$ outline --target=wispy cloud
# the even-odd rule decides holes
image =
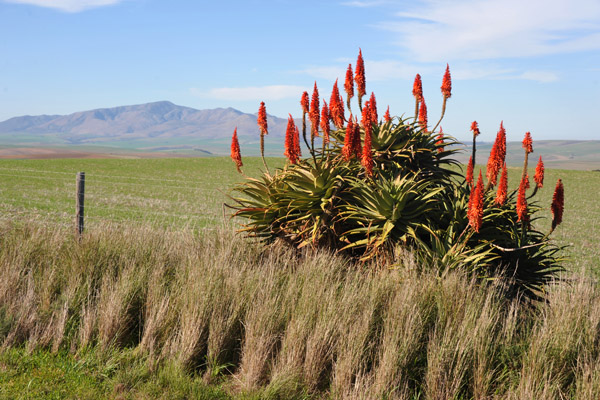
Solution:
[[[398,20],[382,22],[376,26],[399,34],[395,43],[406,49],[418,61],[478,60],[536,56],[600,49],[600,2],[596,0],[482,0],[425,0],[413,3],[397,13]]]
[[[196,88],[191,88],[190,91],[195,96],[213,98],[223,100],[244,101],[253,100],[251,101],[260,100],[264,101],[271,100],[281,100],[287,98],[299,98],[303,91],[309,89],[302,86],[286,85],[268,85],[270,86],[240,87],[236,87],[214,88],[208,91],[202,91]]]
[[[350,1],[342,2],[341,4],[345,6],[354,7],[364,8],[371,7],[379,6],[390,2],[387,0],[353,0],[355,1]]]
[[[57,9],[62,11],[76,13],[87,9],[112,5],[122,2],[123,0],[2,0],[11,3],[25,4]]]

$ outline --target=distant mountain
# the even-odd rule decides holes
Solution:
[[[130,141],[138,141],[162,143],[170,139],[189,139],[207,141],[230,138],[236,125],[240,140],[254,140],[258,137],[257,114],[247,114],[232,108],[223,108],[200,110],[176,105],[167,101],[161,101],[145,104],[107,108],[78,112],[68,115],[51,115],[15,117],[0,123],[0,134],[37,134],[41,135],[54,134],[66,144],[102,144],[107,142]],[[280,137],[284,136],[287,120],[268,115],[269,135]]]

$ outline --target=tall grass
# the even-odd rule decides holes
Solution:
[[[502,288],[493,284],[484,285],[458,272],[436,271],[414,264],[409,254],[399,253],[394,268],[353,264],[329,252],[295,255],[281,245],[267,252],[227,230],[200,234],[181,230],[171,231],[140,227],[107,226],[87,232],[79,242],[69,231],[27,222],[0,225],[0,340],[4,352],[24,347],[28,351],[45,350],[80,354],[91,348],[108,352],[131,348],[135,358],[153,370],[174,366],[191,378],[201,376],[205,382],[225,382],[230,394],[257,393],[262,398],[358,398],[441,399],[460,398],[489,399],[600,398],[600,288],[586,273],[548,287],[548,303],[532,305],[504,297]]]

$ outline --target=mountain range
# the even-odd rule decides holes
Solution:
[[[160,101],[145,104],[104,108],[61,115],[19,116],[0,122],[0,158],[26,158],[83,157],[105,155],[124,156],[199,156],[212,154],[229,155],[232,132],[236,126],[243,156],[259,156],[259,133],[256,114],[248,114],[232,108],[219,108],[202,110],[176,105],[168,101]],[[534,142],[535,158],[540,153],[549,167],[587,169],[600,168],[600,141],[547,141],[539,140]],[[269,134],[265,141],[265,155],[270,156],[282,156],[287,119],[268,115]],[[522,161],[521,142],[507,143],[511,150],[507,159],[508,165],[520,165]],[[488,154],[492,143],[478,143],[478,154]],[[469,150],[456,156],[459,161],[466,162],[469,154]]]
[[[257,142],[259,135],[256,114],[248,114],[232,108],[219,108],[202,110],[176,105],[166,100],[145,104],[105,108],[79,112],[67,115],[20,116],[0,122],[0,134],[4,138],[11,135],[10,144],[30,144],[37,141],[42,144],[52,141],[56,144],[69,145],[94,145],[115,146],[119,143],[138,149],[207,147],[213,149],[216,143],[223,144],[229,142],[235,127],[241,143]],[[281,145],[288,120],[268,115],[269,136],[274,136]],[[222,153],[228,153],[227,146]]]

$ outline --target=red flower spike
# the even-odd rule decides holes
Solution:
[[[333,87],[329,105],[331,118],[335,125],[338,129],[344,126],[344,111],[343,104],[340,99],[341,97],[339,93],[338,86],[338,81],[336,80]]]
[[[324,100],[322,109],[320,125],[323,132],[323,140],[325,144],[329,143],[330,125],[330,115],[328,107],[326,102]]]
[[[500,129],[499,130],[497,135],[498,147],[497,159],[498,167],[498,171],[504,163],[505,162],[506,154],[506,131],[503,126],[503,121],[501,121]]]
[[[259,127],[262,136],[263,135],[268,135],[267,117],[265,103],[261,102],[258,113],[257,119],[257,123]]]
[[[309,116],[311,123],[311,133],[313,137],[319,136],[319,131],[318,133],[319,128],[320,114],[320,107],[319,94],[316,82],[315,82],[312,96],[310,106]]]
[[[352,151],[354,155],[358,158],[360,158],[362,153],[362,148],[360,130],[360,126],[357,120],[355,119],[353,128],[352,143]]]
[[[423,98],[423,94],[421,76],[417,74],[414,81],[413,88],[413,96],[418,100],[416,101],[421,101]]]
[[[284,156],[287,157],[291,164],[296,164],[298,160],[298,155],[297,157],[296,150],[295,139],[294,137],[297,129],[294,122],[293,118],[290,113],[289,115],[284,145]]]
[[[371,148],[372,147],[371,138],[371,131],[372,129],[370,125],[365,126],[365,134],[364,145],[362,149],[362,153],[361,162],[365,170],[367,176],[372,176],[373,172],[373,164]]]
[[[443,78],[443,82],[441,87],[441,91],[443,95],[444,98],[450,98],[451,96],[451,77],[449,69],[449,65],[447,63],[447,67]]]
[[[237,135],[237,127],[236,127],[232,136],[231,149],[231,157],[233,161],[236,165],[237,170],[241,173],[242,172],[240,168],[243,166],[241,156],[239,143]]]
[[[522,145],[526,152],[528,154],[533,152],[532,144],[532,140],[530,132],[526,132],[525,135]]]
[[[500,179],[500,183],[498,187],[497,195],[495,201],[495,203],[501,206],[502,205],[506,202],[507,196],[508,183],[507,180],[507,171],[506,164],[504,164],[502,170],[501,178]]]
[[[525,190],[526,192],[526,180],[524,176],[521,180],[517,196],[516,208],[517,216],[518,217],[517,221],[527,221],[527,206],[526,195]]]
[[[389,110],[389,106],[388,106],[386,111],[384,115],[384,119],[386,123],[389,123],[391,120],[390,112]]]
[[[423,130],[427,130],[428,121],[427,112],[427,107],[424,98],[422,98],[419,110],[419,123]]]
[[[527,172],[523,177],[525,188],[525,189],[529,189],[530,187],[530,183],[529,178]]]
[[[562,222],[563,213],[564,209],[564,187],[561,179],[558,179],[553,196],[551,207],[551,211],[553,216],[552,225],[552,230]]]
[[[477,183],[474,189],[471,193],[469,201],[469,207],[467,215],[468,216],[469,224],[475,231],[475,232],[479,232],[482,224],[483,210],[483,183],[481,169],[480,171]]]
[[[344,85],[344,89],[347,95],[347,99],[348,105],[350,104],[350,100],[354,95],[354,79],[353,75],[352,66],[353,65],[349,64],[346,74],[345,82]]]
[[[307,92],[305,92],[307,91],[303,92],[300,103],[302,108],[303,113],[305,114],[309,113],[309,96]]]
[[[356,64],[355,71],[355,80],[357,88],[357,93],[359,97],[365,96],[366,92],[366,85],[365,76],[364,63],[361,50],[359,47],[359,53]]]
[[[349,161],[353,154],[353,147],[354,125],[352,115],[350,115],[346,129],[343,148],[342,149],[342,154],[345,160]]]
[[[479,126],[478,128],[478,123],[475,121],[473,121],[471,125],[471,129],[470,129],[473,133],[474,137],[478,136],[480,133]]]
[[[437,149],[438,153],[440,153],[444,151],[444,148],[443,143],[444,145],[443,136],[444,138],[443,133],[442,127],[440,127],[440,132],[436,139],[438,139],[436,143],[438,145]]]
[[[473,185],[473,170],[474,168],[472,156],[471,156],[469,160],[467,168],[466,176],[465,178],[467,183],[472,187]]]
[[[299,160],[302,156],[300,144],[300,137],[299,130],[297,126],[295,126],[295,130],[293,138],[294,139],[293,144],[294,152],[296,156],[297,160]]]
[[[498,145],[497,140],[492,147],[488,161],[486,171],[486,176],[488,180],[490,187],[495,186],[497,181],[498,169],[496,159],[497,161]]]
[[[374,94],[372,91],[369,101],[370,105],[371,121],[373,124],[377,124],[379,120],[377,110],[376,99]]]
[[[540,155],[535,171],[534,178],[537,188],[542,188],[543,186],[544,174],[544,165],[542,159]]]
[[[371,103],[368,99],[365,103],[362,110],[361,122],[366,132],[366,128],[371,129],[372,121],[371,107]]]

